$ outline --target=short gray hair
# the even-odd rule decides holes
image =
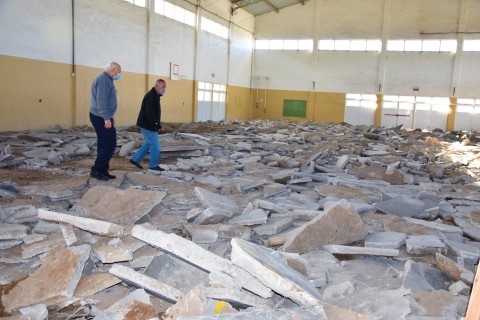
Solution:
[[[107,66],[105,70],[107,71],[112,70],[110,69],[116,70],[121,68],[119,64],[116,62],[110,62]]]
[[[155,86],[161,85],[159,84],[164,83],[166,82],[162,79],[158,79],[157,81],[156,79]]]

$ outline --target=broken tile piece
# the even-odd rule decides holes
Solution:
[[[387,248],[391,248],[396,249],[400,247],[405,243],[406,235],[405,233],[396,232],[390,231],[383,232],[373,233],[368,235],[365,240],[365,246],[368,247]]]
[[[234,217],[229,221],[230,224],[247,226],[264,224],[267,220],[267,213],[262,209],[255,209],[253,210]]]
[[[130,189],[124,190],[111,187],[95,187],[88,190],[77,205],[75,209],[79,216],[100,220],[124,226],[132,224],[150,212],[152,208],[159,204],[166,195],[166,191]]]
[[[129,261],[133,260],[133,255],[132,250],[126,246],[120,241],[111,241],[107,244],[102,244],[95,246],[94,250],[96,255],[100,260],[103,264],[109,263],[113,263],[125,261]]]
[[[53,250],[48,253],[42,266],[26,279],[20,282],[7,294],[2,296],[2,303],[6,311],[11,311],[22,307],[29,306],[40,303],[50,304],[59,302],[73,296],[74,291],[80,279],[85,262],[88,258],[91,246],[85,245],[74,247],[69,247],[58,250]]]
[[[341,245],[324,245],[323,248],[327,251],[334,254],[360,255],[383,256],[387,256],[391,257],[399,255],[399,251],[395,249],[382,248],[366,247],[345,246]]]
[[[105,273],[95,273],[91,275],[83,275],[80,280],[74,292],[74,296],[80,298],[87,297],[121,282],[121,280],[109,273]]]
[[[107,309],[96,314],[95,317],[96,320],[104,320],[127,319],[155,319],[156,317],[155,311],[151,303],[149,295],[142,289],[137,289],[127,296],[119,300],[112,305]]]
[[[433,235],[412,235],[407,238],[406,242],[407,252],[411,254],[432,254],[443,251],[446,246],[437,236]]]
[[[425,205],[423,201],[405,196],[402,195],[377,203],[376,208],[382,212],[392,214],[403,217],[413,217],[420,213],[424,210]]]
[[[211,272],[224,273],[229,275],[243,287],[248,290],[259,295],[264,298],[271,297],[272,291],[245,271],[234,264],[230,261],[222,258],[204,249],[190,241],[174,234],[167,234],[161,231],[156,230],[151,227],[144,225],[135,225],[132,230],[132,236],[152,245],[167,251],[179,257],[200,268]]]
[[[293,217],[273,217],[269,219],[268,219],[266,223],[256,227],[253,230],[259,235],[272,235],[277,234],[285,230],[293,225]]]
[[[403,277],[403,287],[409,289],[413,292],[428,291],[433,291],[443,289],[445,289],[445,284],[450,282],[449,278],[446,274],[439,270],[428,266],[422,263],[416,263],[410,260],[405,263]]]
[[[346,200],[342,200],[325,211],[309,222],[298,228],[294,235],[291,236],[282,248],[283,251],[290,252],[305,253],[316,249],[320,249],[323,245],[332,244],[345,244],[364,239],[367,234],[367,230],[361,218],[354,208]]]
[[[321,305],[323,298],[316,288],[311,285],[302,275],[288,265],[285,257],[280,253],[274,250],[264,247],[262,247],[247,241],[239,239],[231,239],[232,248],[231,259],[233,263],[246,270],[257,278],[265,285],[269,287],[276,292],[291,299],[300,305],[305,306],[314,306]]]
[[[109,271],[110,273],[128,283],[133,285],[144,289],[158,297],[163,299],[169,302],[175,302],[179,300],[182,296],[182,292],[177,289],[172,287],[167,284],[161,282],[156,279],[149,277],[134,270],[128,267],[118,264],[114,264]]]
[[[23,225],[17,224],[0,223],[0,240],[18,240],[23,238],[27,235],[28,227]]]
[[[121,236],[123,235],[124,228],[119,225],[104,221],[87,218],[79,217],[67,214],[58,213],[56,212],[39,209],[38,214],[39,218],[46,220],[58,222],[66,223],[84,230],[98,234],[103,235],[114,237]]]

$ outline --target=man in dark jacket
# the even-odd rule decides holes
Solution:
[[[143,98],[140,112],[137,121],[137,125],[141,128],[141,132],[144,136],[145,142],[130,159],[130,162],[140,169],[143,169],[140,163],[146,155],[150,152],[149,170],[156,172],[164,171],[165,170],[159,167],[160,149],[160,143],[158,133],[164,133],[160,122],[161,114],[160,97],[165,93],[166,87],[165,80],[159,79],[155,83],[155,85]]]

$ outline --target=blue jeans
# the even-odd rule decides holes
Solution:
[[[160,150],[160,142],[157,131],[152,131],[142,128],[141,127],[141,132],[145,140],[145,142],[137,151],[132,157],[131,159],[136,162],[140,163],[146,155],[150,152],[150,157],[149,168],[153,168],[159,166]]]
[[[109,163],[113,155],[116,145],[116,131],[112,121],[112,126],[110,129],[106,129],[104,119],[90,113],[90,120],[92,124],[95,129],[97,136],[97,156],[94,164],[91,171],[103,172],[107,172],[109,169]]]

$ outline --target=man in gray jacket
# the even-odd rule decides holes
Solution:
[[[113,155],[116,145],[116,133],[114,115],[117,108],[117,96],[115,87],[113,81],[120,79],[121,73],[121,68],[119,64],[115,62],[111,62],[102,73],[97,76],[93,81],[91,89],[90,112],[90,120],[97,134],[97,157],[94,164],[91,169],[90,176],[99,180],[115,179],[115,176],[109,174],[109,163]]]

